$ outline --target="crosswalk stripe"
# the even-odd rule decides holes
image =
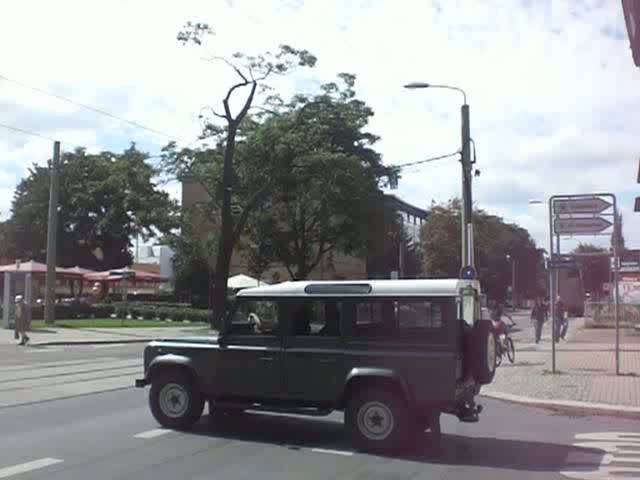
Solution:
[[[322,453],[338,455],[345,456],[353,456],[354,452],[350,451],[339,450],[331,449],[318,448],[314,448],[313,447],[312,452],[318,453]]]
[[[133,438],[146,439],[150,439],[158,437],[166,434],[172,431],[167,429],[163,429],[159,428],[161,429],[154,429],[136,434]]]

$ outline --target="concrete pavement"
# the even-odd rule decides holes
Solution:
[[[613,415],[640,416],[640,339],[631,332],[624,332],[621,338],[621,376],[615,376],[614,331],[582,329],[584,323],[579,319],[572,319],[567,341],[556,344],[557,375],[551,374],[551,335],[549,322],[545,326],[542,343],[535,345],[532,325],[526,312],[521,312],[513,318],[518,325],[514,337],[516,349],[516,362],[512,365],[505,359],[498,369],[493,384],[483,387],[482,394],[511,401],[521,401],[536,405],[552,406],[577,413],[588,411]]]
[[[130,343],[142,343],[161,338],[199,334],[207,332],[207,328],[201,325],[190,327],[186,326],[174,327],[153,327],[137,328],[133,327],[115,328],[71,328],[55,327],[38,328],[29,333],[31,346],[65,345],[72,344]],[[13,330],[0,329],[0,346],[16,344]]]

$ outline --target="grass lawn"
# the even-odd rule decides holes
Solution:
[[[76,319],[56,320],[54,326],[68,328],[109,328],[134,327],[138,328],[151,327],[168,327],[166,328],[206,326],[205,323],[172,322],[161,320],[144,320],[132,319],[104,318],[98,318],[94,319]],[[32,328],[46,328],[47,326],[43,320],[33,320],[31,323]]]

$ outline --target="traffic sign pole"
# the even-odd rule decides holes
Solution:
[[[619,253],[618,248],[619,228],[617,202],[614,194],[608,193],[595,193],[591,194],[571,195],[555,195],[549,198],[550,265],[550,306],[552,317],[552,372],[556,374],[556,351],[555,346],[557,322],[554,313],[555,291],[559,291],[559,280],[557,274],[558,267],[565,268],[561,256],[554,266],[554,249],[556,255],[560,255],[560,235],[598,235],[613,226],[613,248],[614,266],[613,271],[614,293],[614,313],[616,329],[615,351],[616,375],[620,375],[619,302],[618,274],[619,270]],[[611,215],[611,213],[602,213],[613,207],[613,223],[599,215]],[[553,238],[555,232],[556,238],[555,250]]]
[[[550,294],[549,313],[551,316],[552,338],[552,374],[556,374],[556,350],[555,346],[556,344],[555,340],[556,336],[556,322],[554,312],[554,289],[555,285],[554,278],[554,270],[550,268],[549,271],[549,296]],[[552,259],[554,254],[553,229],[553,197],[551,197],[549,201],[549,221],[550,243],[550,259]]]

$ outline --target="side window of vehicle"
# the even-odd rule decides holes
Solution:
[[[382,336],[389,333],[394,327],[394,316],[393,305],[391,301],[383,300],[372,300],[368,301],[358,302],[356,306],[356,315],[354,329],[354,336],[359,337],[368,338]]]
[[[277,302],[270,300],[249,300],[240,302],[232,315],[228,328],[228,334],[235,335],[277,335],[279,322],[278,319],[278,306]]]
[[[297,336],[332,337],[340,336],[340,309],[337,302],[328,300],[305,300],[293,306],[291,313],[292,335]]]
[[[440,303],[423,300],[403,300],[395,302],[398,321],[398,327],[400,331],[404,330],[427,329],[439,329],[443,324],[442,311]]]

